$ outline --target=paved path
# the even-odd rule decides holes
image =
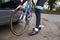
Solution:
[[[31,21],[30,20],[30,24],[29,28],[23,35],[19,36],[15,36],[10,32],[9,27],[4,27],[0,28],[0,40],[60,40],[60,15],[56,15],[46,14],[40,14],[42,15],[41,24],[45,26],[44,28],[41,28],[43,29],[39,32],[40,33],[34,36],[28,36],[28,34],[32,29],[35,25],[35,15],[33,15],[33,17]]]

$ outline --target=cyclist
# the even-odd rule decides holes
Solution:
[[[32,36],[36,34],[38,34],[41,29],[41,11],[43,8],[44,3],[48,0],[37,0],[36,6],[35,9],[36,20],[36,24],[35,28],[33,28],[32,32],[29,33],[30,36]],[[22,7],[22,5],[28,0],[20,0],[21,4],[15,9],[17,9],[21,7]]]

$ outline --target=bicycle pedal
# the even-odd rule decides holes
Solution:
[[[26,23],[25,20],[21,20],[20,24],[21,23]]]

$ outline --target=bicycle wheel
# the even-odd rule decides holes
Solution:
[[[15,14],[11,16],[11,18],[10,18],[10,29],[13,34],[17,36],[19,36],[22,35],[25,32],[25,30],[27,27],[29,23],[29,21],[28,20],[25,20],[26,21],[26,23],[23,23],[21,22],[21,19],[18,19],[18,23],[17,24],[14,22],[14,18],[16,18],[16,13]],[[22,13],[23,11],[21,13]],[[20,17],[19,18],[20,18]]]

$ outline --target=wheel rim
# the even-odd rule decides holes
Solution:
[[[18,24],[15,24],[13,23],[13,18],[14,18],[14,16],[11,16],[11,19],[10,19],[10,29],[12,33],[17,36],[19,36],[22,35],[27,27],[27,25],[28,23],[26,19],[26,23],[24,25],[21,23],[21,20],[19,19],[19,23]],[[22,25],[21,25],[22,24]]]

